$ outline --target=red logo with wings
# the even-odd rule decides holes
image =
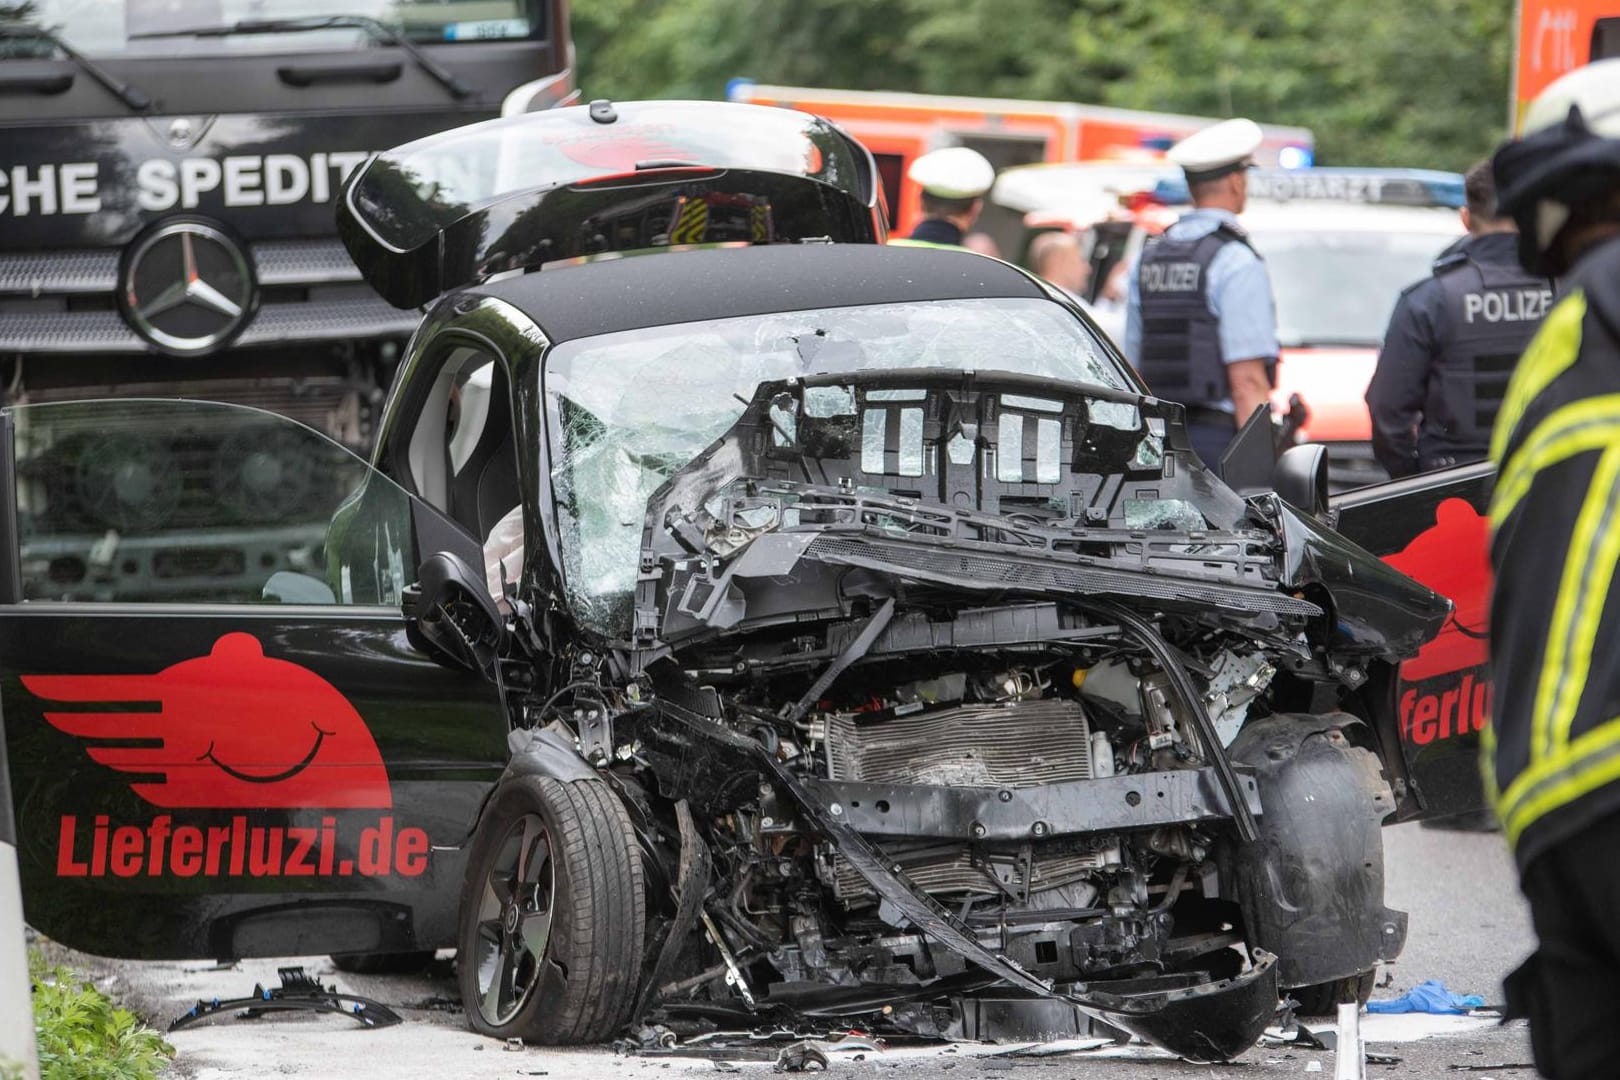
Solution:
[[[1413,539],[1404,550],[1385,557],[1386,563],[1452,600],[1455,609],[1438,636],[1421,649],[1417,657],[1404,663],[1401,677],[1409,682],[1480,666],[1489,661],[1488,615],[1492,578],[1489,556],[1489,521],[1464,499],[1448,498],[1436,507],[1436,523]]]
[[[219,637],[209,655],[183,661],[152,675],[23,675],[22,684],[38,697],[55,702],[103,705],[102,710],[47,711],[44,718],[59,730],[86,740],[91,760],[140,777],[130,787],[146,801],[165,808],[384,808],[393,805],[388,777],[373,736],[349,701],[327,680],[298,664],[265,656],[259,639],[236,631]]]

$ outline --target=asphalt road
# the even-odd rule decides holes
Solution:
[[[343,1018],[286,1016],[256,1021],[220,1020],[170,1035],[179,1052],[171,1074],[191,1080],[284,1076],[321,1080],[366,1076],[400,1080],[545,1076],[555,1080],[727,1072],[711,1060],[686,1057],[617,1057],[607,1050],[512,1049],[469,1032],[454,1005],[455,987],[447,959],[420,977],[368,977],[337,974],[321,957],[304,960],[326,981],[399,1008],[407,1020],[402,1026],[368,1031]],[[1386,830],[1389,904],[1411,913],[1405,954],[1380,976],[1391,984],[1373,995],[1386,998],[1427,979],[1438,978],[1453,990],[1500,1001],[1500,981],[1534,945],[1527,917],[1501,837],[1399,826]],[[838,1053],[829,1071],[854,1079],[895,1076],[913,1080],[1064,1080],[1255,1076],[1334,1075],[1334,1059],[1328,1052],[1262,1045],[1246,1053],[1237,1066],[1192,1065],[1143,1047],[1007,1055],[1008,1048],[975,1046]],[[1400,1059],[1394,1064],[1369,1064],[1367,1076],[1431,1080],[1438,1076],[1528,1078],[1535,1074],[1523,1065],[1530,1060],[1525,1028],[1473,1017],[1362,1017],[1370,1051]],[[106,988],[161,1027],[200,998],[245,996],[257,980],[274,985],[276,961],[257,961],[218,971],[201,964],[113,962],[75,956]],[[770,1076],[771,1066],[740,1053],[727,1055],[745,1073]]]

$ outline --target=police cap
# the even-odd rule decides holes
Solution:
[[[1263,133],[1257,124],[1247,118],[1236,118],[1218,123],[1203,129],[1173,145],[1167,153],[1167,159],[1184,169],[1190,184],[1213,180],[1253,164],[1253,156],[1263,142]]]
[[[929,194],[944,199],[968,199],[982,197],[994,183],[996,170],[984,156],[967,147],[950,147],[928,152],[914,160],[908,170],[908,177]]]

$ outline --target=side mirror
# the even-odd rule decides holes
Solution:
[[[425,559],[418,570],[418,582],[405,590],[404,609],[411,641],[426,652],[492,678],[505,634],[505,623],[493,598],[489,595],[483,575],[476,572],[458,555],[441,551]]]
[[[1321,517],[1327,512],[1329,492],[1328,483],[1328,449],[1320,444],[1305,444],[1288,448],[1277,460],[1273,475],[1273,489],[1280,498],[1296,508],[1314,516]]]

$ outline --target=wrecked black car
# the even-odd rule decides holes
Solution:
[[[1401,951],[1406,916],[1384,907],[1380,824],[1420,812],[1395,726],[1395,666],[1439,632],[1450,604],[1329,529],[1320,451],[1303,447],[1278,462],[1277,490],[1235,492],[1189,450],[1180,406],[1153,398],[1074,306],[1016,267],[964,253],[822,241],[747,171],[671,164],[672,149],[620,194],[768,208],[776,243],[567,261],[522,274],[580,231],[547,217],[548,192],[516,215],[463,204],[445,230],[478,242],[387,243],[362,198],[377,160],[351,187],[345,230],[362,271],[402,300],[443,287],[407,352],[369,467],[290,421],[238,407],[189,402],[51,404],[0,411],[14,489],[0,503],[13,556],[0,570],[4,724],[16,796],[27,917],[45,933],[88,951],[145,958],[341,953],[347,966],[398,967],[453,945],[467,1018],[482,1033],[553,1043],[607,1041],[634,1027],[843,1026],[966,1040],[1071,1036],[1096,1020],[1197,1060],[1229,1059],[1254,1043],[1284,992],[1311,1007],[1367,995],[1376,965]],[[114,469],[62,450],[99,439],[219,447],[164,472],[130,451]],[[207,490],[270,491],[267,450],[297,443],[300,499],[203,498]],[[821,205],[863,206],[864,193],[803,175]],[[523,219],[528,233],[488,272],[498,222]],[[190,592],[152,600],[149,580],[185,572]]]

